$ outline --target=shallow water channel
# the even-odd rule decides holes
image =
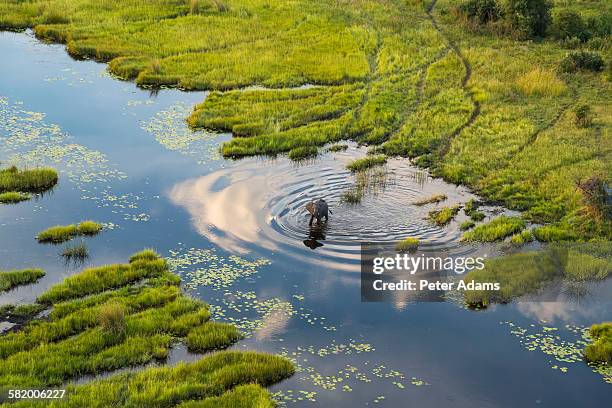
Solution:
[[[568,407],[600,405],[611,396],[612,386],[580,360],[581,328],[612,317],[610,282],[595,288],[581,301],[529,302],[499,306],[476,312],[467,310],[456,302],[414,303],[400,298],[384,303],[361,303],[359,282],[359,245],[361,241],[391,242],[412,235],[435,246],[460,249],[458,225],[462,216],[446,228],[434,227],[424,219],[432,206],[418,207],[410,203],[440,192],[449,196],[444,205],[460,203],[474,197],[468,190],[433,179],[404,160],[390,159],[386,183],[354,207],[340,202],[341,194],[355,182],[345,166],[351,159],[365,155],[365,150],[352,144],[343,152],[325,153],[315,160],[297,165],[284,157],[226,161],[218,155],[218,145],[232,136],[189,131],[184,121],[193,105],[202,101],[207,94],[165,90],[150,92],[110,77],[101,63],[71,60],[61,45],[42,44],[29,33],[0,33],[0,163],[24,166],[51,165],[60,171],[60,184],[50,193],[19,205],[0,207],[0,270],[40,267],[48,273],[40,282],[0,295],[0,304],[30,302],[45,289],[84,267],[64,263],[58,254],[62,247],[38,244],[34,238],[41,229],[91,219],[105,223],[105,231],[97,237],[84,239],[92,254],[84,266],[123,262],[133,253],[147,246],[159,251],[183,279],[183,289],[213,305],[215,318],[236,323],[248,336],[234,347],[286,354],[300,365],[295,376],[271,388],[287,406],[351,407],[368,405],[394,407],[508,407],[529,406]],[[334,213],[325,229],[309,229],[304,203],[324,195]],[[199,358],[177,347],[168,362]],[[488,215],[501,210],[487,206]]]

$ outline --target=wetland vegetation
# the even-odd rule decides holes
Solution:
[[[338,2],[329,0],[271,3],[265,0],[188,1],[161,0],[144,4],[137,2],[35,0],[28,2],[5,2],[0,5],[0,28],[15,30],[33,27],[38,38],[65,43],[71,56],[109,61],[109,71],[122,78],[135,80],[140,86],[171,86],[214,91],[189,116],[190,126],[233,133],[236,137],[222,146],[223,155],[231,157],[260,154],[274,154],[349,138],[376,146],[376,152],[410,157],[450,181],[470,186],[485,197],[522,212],[526,220],[549,224],[567,233],[554,236],[561,240],[577,240],[612,237],[611,220],[598,218],[585,210],[584,194],[575,188],[575,182],[601,172],[609,183],[611,156],[609,94],[611,90],[610,71],[610,2],[595,0],[589,2],[504,0],[434,0]],[[571,113],[577,105],[590,105],[591,126],[576,126]],[[254,85],[267,88],[239,89]]]
[[[4,271],[0,271],[0,292],[6,291],[20,285],[30,284],[35,282],[45,275],[44,271],[40,269],[22,269],[24,270]]]
[[[14,166],[4,169],[0,169],[0,193],[10,193],[12,194],[2,196],[5,198],[16,198],[17,196],[24,197],[26,193],[41,193],[50,189],[56,185],[58,181],[58,177],[57,173],[54,169],[48,168],[27,169],[21,170]]]
[[[54,286],[39,296],[35,305],[3,307],[2,313],[30,317],[44,308],[50,308],[48,317],[28,321],[21,329],[0,337],[0,386],[56,386],[86,374],[95,374],[166,359],[171,345],[181,341],[186,342],[190,350],[201,352],[225,348],[240,339],[240,333],[231,325],[211,322],[208,304],[183,295],[179,289],[180,279],[168,270],[167,263],[150,250],[133,255],[129,264],[119,264],[86,269]],[[219,352],[193,363],[161,368],[149,368],[133,373],[119,374],[84,385],[72,385],[62,406],[124,406],[154,403],[172,407],[183,401],[203,400],[202,404],[213,404],[221,397],[230,406],[245,406],[253,393],[267,407],[271,399],[263,387],[292,375],[294,366],[284,358],[254,352]],[[165,388],[162,396],[153,390],[161,386]],[[240,386],[249,384],[249,392],[242,392]]]
[[[77,224],[72,224],[65,226],[58,225],[47,229],[38,233],[36,237],[37,240],[42,243],[60,243],[68,241],[78,236],[93,236],[102,231],[102,225],[93,221],[84,221]]]

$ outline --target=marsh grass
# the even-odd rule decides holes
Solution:
[[[457,205],[452,207],[443,207],[443,208],[430,211],[428,217],[429,221],[430,221],[436,225],[441,227],[446,225],[452,221],[457,214],[461,208],[461,206]]]
[[[0,203],[5,204],[14,204],[31,199],[31,195],[27,193],[15,192],[6,192],[4,193],[0,193]]]
[[[83,243],[65,247],[60,254],[64,259],[67,264],[72,262],[78,265],[82,265],[89,256],[89,252],[87,246]]]
[[[302,146],[294,148],[289,151],[288,156],[291,160],[296,161],[301,161],[307,159],[316,157],[318,153],[318,150],[316,146]]]
[[[77,229],[78,235],[92,236],[96,235],[100,232],[102,231],[102,225],[96,222],[89,220],[88,221],[84,221],[78,224]]]
[[[519,232],[524,229],[526,224],[524,220],[516,217],[501,216],[485,224],[477,226],[476,228],[463,234],[462,240],[466,241],[487,242],[492,242],[500,240]]]
[[[410,237],[407,238],[402,240],[396,243],[395,248],[396,252],[408,252],[415,251],[418,247],[420,242],[418,238]]]
[[[387,157],[384,155],[376,155],[374,156],[367,156],[363,158],[357,159],[353,161],[346,166],[348,170],[352,172],[356,172],[363,171],[367,170],[373,167],[385,165],[387,161]]]
[[[57,284],[39,296],[40,307],[52,307],[47,318],[27,322],[18,330],[0,337],[0,387],[14,386],[17,380],[21,386],[50,387],[60,385],[87,374],[94,375],[131,366],[140,366],[155,360],[166,360],[172,342],[190,337],[193,347],[201,352],[225,347],[237,340],[237,330],[233,326],[207,323],[211,315],[205,303],[183,296],[179,288],[180,279],[169,271],[166,262],[149,249],[132,256],[130,263],[89,268]],[[183,401],[204,400],[214,404],[220,397],[234,408],[238,402],[251,406],[255,401],[270,401],[267,392],[261,387],[273,384],[293,374],[293,364],[284,358],[259,353],[217,352],[194,363],[165,367],[147,368],[134,373],[118,374],[83,385],[70,385],[65,402],[69,406],[123,406],[176,405]],[[257,383],[259,393],[225,393],[240,385]],[[158,393],[160,383],[164,388],[163,395]]]
[[[190,331],[186,338],[186,343],[190,351],[195,352],[201,352],[209,350],[220,349],[226,348],[239,340],[243,337],[242,335],[235,326],[229,324],[213,322],[207,322],[203,325],[195,328]]]
[[[587,345],[584,351],[584,356],[587,361],[593,363],[599,363],[612,364],[612,322],[602,322],[604,323],[592,325],[589,330],[589,334],[592,340],[590,344]]]
[[[333,144],[327,148],[327,151],[332,152],[337,152],[344,151],[348,149],[348,145],[346,144]]]
[[[420,200],[413,202],[413,205],[419,206],[423,206],[423,205],[435,203],[436,204],[440,202],[444,201],[448,198],[445,194],[437,194],[430,197],[424,198]]]
[[[235,137],[221,147],[225,157],[286,153],[299,146],[320,146],[348,139],[375,146],[377,153],[408,157],[450,182],[468,185],[488,200],[524,213],[527,218],[533,214],[566,233],[580,239],[612,238],[612,226],[609,220],[584,213],[573,182],[608,169],[610,150],[600,148],[611,122],[609,113],[610,73],[600,74],[609,56],[606,18],[612,10],[609,0],[555,3],[555,16],[590,16],[585,22],[592,39],[582,45],[586,33],[556,21],[554,31],[580,35],[579,41],[523,41],[524,37],[543,31],[530,26],[531,18],[515,8],[499,17],[507,2],[473,1],[459,12],[456,0],[399,2],[364,0],[346,5],[341,2],[297,0],[289,3],[243,0],[220,2],[200,0],[142,2],[101,0],[36,0],[0,2],[0,28],[13,30],[33,27],[38,38],[66,43],[67,50],[75,57],[109,61],[109,71],[122,78],[133,79],[139,86],[211,90],[205,101],[197,106],[188,120],[190,127],[233,133]],[[597,126],[577,127],[566,111],[577,101],[587,101],[597,118]],[[566,57],[567,45],[590,48],[573,51]]]
[[[58,180],[57,172],[53,169],[49,168],[43,168],[19,170],[14,166],[12,167],[0,170],[0,193],[12,192],[31,193],[40,193],[49,190],[57,184]]]
[[[529,252],[491,259],[485,263],[485,268],[481,270],[471,270],[464,278],[464,282],[500,282],[500,291],[465,291],[465,302],[472,307],[486,307],[492,303],[506,303],[525,294],[537,292],[545,283],[562,274],[562,270],[559,263],[555,258],[555,253],[542,251],[544,252]]]
[[[532,242],[534,240],[534,236],[530,230],[524,230],[519,233],[511,236],[510,241],[513,244],[518,245],[522,245],[526,243]]]
[[[52,243],[56,244],[68,241],[80,235],[85,236],[94,236],[101,232],[103,228],[101,224],[93,221],[84,221],[78,224],[73,224],[65,226],[58,225],[47,229],[39,233],[35,238],[41,243]]]
[[[373,195],[377,195],[384,191],[389,181],[388,177],[389,173],[385,167],[374,167],[366,170],[362,170],[354,172],[355,178],[355,185],[341,193],[341,201],[350,204],[359,204],[366,194]]]
[[[536,293],[552,280],[561,279],[568,285],[602,280],[608,277],[612,270],[612,262],[609,257],[610,251],[610,245],[585,244],[581,245],[552,244],[543,249],[529,252],[513,254],[491,259],[485,262],[485,268],[481,270],[473,270],[465,276],[464,281],[487,282],[500,282],[500,291],[467,291],[465,295],[466,303],[475,307],[485,307],[491,303],[506,303],[524,295]]]
[[[23,269],[25,270],[0,271],[0,292],[6,291],[18,286],[33,283],[37,281],[46,274],[42,269]]]
[[[78,229],[76,225],[73,224],[65,226],[58,225],[47,229],[43,231],[39,232],[36,238],[40,243],[52,243],[56,244],[68,241],[74,238],[78,235]]]
[[[462,222],[459,227],[461,231],[466,231],[473,228],[476,225],[474,221],[470,220],[465,220],[467,221]]]
[[[30,319],[34,317],[45,309],[44,305],[34,303],[32,304],[12,305],[12,304],[0,306],[0,318],[8,321],[15,322],[15,321],[19,322]]]

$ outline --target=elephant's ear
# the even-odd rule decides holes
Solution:
[[[305,206],[308,212],[312,215],[314,214],[315,209],[315,205],[312,201]]]

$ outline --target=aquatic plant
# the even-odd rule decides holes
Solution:
[[[44,271],[40,269],[24,269],[22,270],[4,271],[0,271],[0,292],[8,290],[21,285],[33,283],[35,282],[45,275]]]
[[[0,193],[0,203],[5,204],[15,204],[24,201],[31,199],[31,195],[27,193],[15,192],[6,192],[4,193]]]
[[[211,324],[208,306],[202,302],[183,296],[179,290],[180,279],[169,271],[165,260],[151,257],[152,251],[144,251],[133,256],[129,264],[89,268],[52,287],[38,298],[41,308],[51,307],[48,318],[26,322],[21,328],[0,338],[0,386],[14,386],[17,378],[22,386],[56,386],[85,374],[94,374],[165,359],[173,339],[185,339],[190,335],[195,349],[202,352],[215,348],[223,348],[236,340],[236,329],[231,326]],[[258,392],[256,401],[269,401],[269,396],[261,386],[273,384],[293,374],[293,365],[286,359],[261,353],[219,352],[193,363],[167,367],[146,368],[137,372],[118,374],[83,385],[70,385],[64,403],[73,406],[95,406],[99,404],[114,406],[152,404],[175,405],[180,402],[201,400],[209,404],[223,398],[230,404],[240,403],[252,406],[251,393],[236,395],[228,392],[241,385],[257,382]],[[152,391],[164,383],[164,396]],[[130,391],[124,392],[127,384]]]
[[[0,306],[0,319],[3,319],[7,321],[13,321],[17,320],[19,321],[33,318],[34,317],[45,309],[45,305],[35,304],[29,304],[13,305],[11,304]]]
[[[67,262],[83,263],[89,256],[88,248],[84,243],[80,243],[72,246],[68,246],[64,248],[60,254],[65,260]]]
[[[101,224],[93,221],[83,221],[77,225],[73,224],[64,226],[60,225],[52,227],[38,233],[36,239],[41,243],[60,243],[68,241],[80,235],[87,236],[93,236],[98,234],[103,228]]]
[[[318,153],[318,150],[316,146],[299,146],[301,147],[296,147],[290,150],[288,154],[289,158],[294,161],[298,161],[303,160],[309,158],[316,157]]]
[[[461,206],[457,205],[452,207],[444,207],[440,209],[433,210],[429,212],[428,219],[433,223],[438,226],[445,226],[454,218],[461,208]]]
[[[435,195],[418,200],[414,202],[413,201],[413,205],[420,206],[433,203],[438,203],[447,199],[447,196],[444,194],[435,194]]]
[[[65,226],[57,225],[58,226],[51,227],[38,233],[36,237],[37,241],[43,243],[60,243],[68,241],[72,239],[78,235],[78,229],[76,225],[73,224]]]
[[[612,322],[602,322],[604,323],[592,325],[589,331],[590,336],[592,340],[591,344],[587,345],[584,351],[584,356],[586,360],[592,363],[599,363],[612,364]]]
[[[186,343],[190,351],[195,352],[201,352],[209,350],[225,348],[236,342],[242,338],[242,336],[235,326],[229,324],[214,322],[208,322],[191,330],[186,337]]]
[[[384,165],[387,161],[387,157],[384,155],[377,155],[373,156],[367,156],[363,158],[357,159],[351,162],[345,167],[352,172],[364,171],[373,167],[378,166]]]
[[[46,191],[50,189],[57,184],[58,180],[57,172],[53,169],[49,168],[43,168],[19,170],[14,166],[6,169],[0,169],[0,193],[12,192],[31,193],[38,193]]]
[[[404,252],[413,251],[417,249],[419,245],[420,242],[418,238],[410,237],[408,237],[396,243],[395,248],[396,252]]]
[[[470,229],[474,227],[476,225],[474,221],[470,220],[465,220],[467,221],[462,222],[459,227],[461,231],[465,231]]]
[[[90,220],[81,222],[77,225],[77,232],[79,235],[92,236],[96,235],[102,230],[103,226],[96,222]]]
[[[519,233],[511,236],[510,241],[510,242],[514,244],[519,245],[533,241],[534,237],[531,231],[529,230],[524,230]]]
[[[526,224],[524,220],[516,217],[500,216],[485,224],[477,226],[474,230],[464,233],[462,239],[465,241],[492,242],[497,241],[516,233],[524,229]]]
[[[346,144],[334,144],[330,146],[326,149],[330,152],[336,152],[343,151],[348,149],[348,145]]]

